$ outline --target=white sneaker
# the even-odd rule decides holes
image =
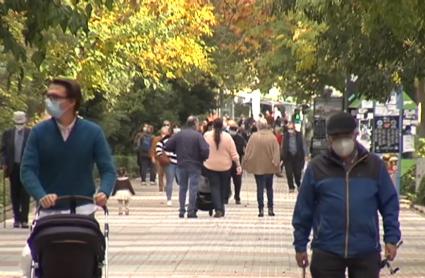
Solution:
[[[167,201],[167,206],[171,207],[172,205],[172,201],[170,200]]]
[[[151,181],[150,184],[151,185],[156,185],[156,182]]]
[[[141,182],[142,187],[143,186],[146,186],[148,184],[145,182]]]

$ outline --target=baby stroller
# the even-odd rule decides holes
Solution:
[[[31,278],[63,278],[67,277],[80,278],[97,278],[102,277],[102,269],[105,278],[108,274],[108,235],[109,231],[108,220],[108,211],[106,206],[102,207],[105,216],[104,233],[102,234],[99,224],[93,216],[87,215],[76,214],[76,207],[81,204],[93,203],[93,199],[85,196],[60,196],[57,201],[69,201],[70,214],[57,214],[49,215],[39,218],[41,209],[40,205],[37,209],[32,231],[28,241],[32,256],[31,273]]]
[[[199,183],[197,198],[197,209],[200,210],[205,211],[209,211],[209,215],[212,216],[213,214],[214,207],[213,205],[211,191],[208,180],[205,176],[201,175]]]

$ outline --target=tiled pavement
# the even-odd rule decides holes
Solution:
[[[242,205],[237,206],[232,202],[227,208],[226,217],[219,219],[210,218],[207,212],[198,212],[199,219],[178,219],[177,202],[176,198],[172,207],[166,207],[164,194],[157,192],[157,186],[141,186],[138,181],[134,184],[138,194],[132,199],[130,216],[118,216],[115,200],[110,202],[110,224],[111,228],[109,253],[110,277],[301,277],[301,272],[295,265],[292,243],[292,229],[290,222],[296,194],[288,194],[284,180],[280,179],[275,180],[275,207],[276,217],[265,217],[260,220],[257,216],[257,211],[254,181],[252,177],[245,177],[242,195]],[[425,217],[404,207],[401,216],[404,243],[394,264],[402,269],[396,276],[401,277],[425,277]],[[28,231],[11,229],[11,222],[7,221],[7,229],[0,228],[0,277],[19,277],[19,260],[23,244],[28,235]],[[382,277],[390,276],[386,270],[382,272]]]

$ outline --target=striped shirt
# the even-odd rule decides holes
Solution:
[[[156,145],[156,150],[155,148],[156,156],[157,156],[161,155],[164,151],[164,147],[170,137],[168,136],[160,140]],[[177,156],[175,153],[171,152],[165,151],[165,154],[170,158],[170,162],[173,164],[177,164]]]

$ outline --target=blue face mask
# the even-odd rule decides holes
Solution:
[[[55,101],[48,98],[46,98],[45,101],[46,109],[47,111],[53,118],[58,119],[63,115],[65,111],[60,107],[60,103],[59,101]]]

